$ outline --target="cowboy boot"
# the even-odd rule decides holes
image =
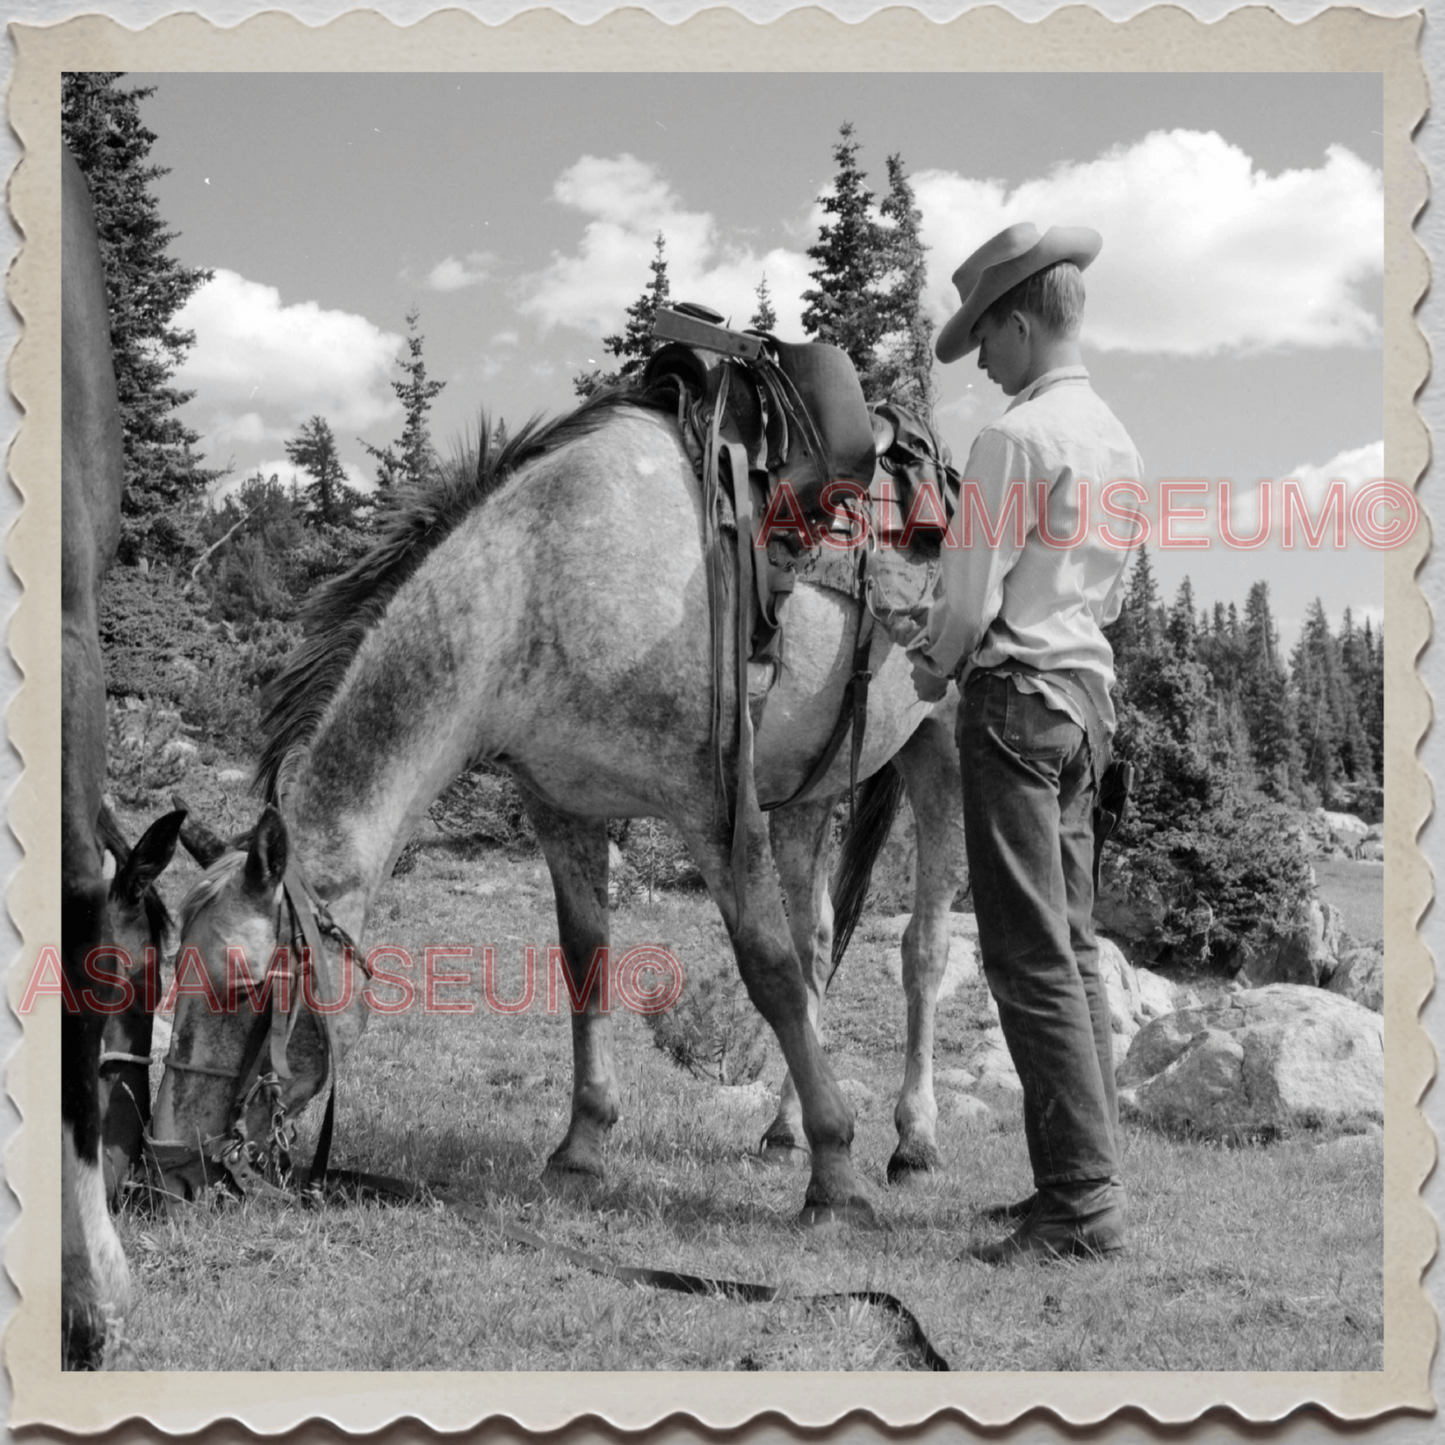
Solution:
[[[988,1264],[1010,1264],[1030,1259],[1049,1262],[1069,1257],[1105,1257],[1121,1253],[1124,1247],[1124,1210],[1111,1181],[1045,1188],[1038,1192],[1036,1205],[1012,1234],[992,1244],[971,1246],[965,1252],[971,1257]]]

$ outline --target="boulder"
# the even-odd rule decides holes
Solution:
[[[842,1078],[838,1080],[839,1088],[857,1117],[861,1118],[872,1113],[877,1103],[873,1090],[860,1080],[853,1078]]]
[[[952,1097],[947,1103],[947,1113],[953,1123],[973,1128],[986,1129],[991,1125],[994,1119],[994,1112],[985,1102],[970,1094],[959,1094]]]
[[[1384,1120],[1383,1018],[1350,999],[1304,985],[1276,984],[1235,993],[1221,1003],[1179,1010],[1148,1023],[1138,1033],[1117,1076],[1121,1114],[1164,1130],[1226,1140],[1275,1135],[1300,1128],[1358,1129]]]
[[[1322,982],[1330,992],[1342,995],[1378,1013],[1383,1013],[1384,997],[1384,948],[1382,943],[1373,946],[1348,949],[1340,957],[1332,970]]]
[[[1117,943],[1110,939],[1099,938],[1099,969],[1108,995],[1113,1033],[1131,1039],[1145,1022],[1173,1011],[1179,1004],[1180,990],[1168,980],[1148,968],[1132,966]],[[1188,1002],[1198,1001],[1190,993]]]
[[[1134,961],[1146,961],[1154,956],[1148,944],[1168,914],[1168,905],[1162,893],[1155,885],[1123,880],[1111,862],[1106,860],[1101,871],[1100,884],[1095,897],[1094,917],[1098,926],[1119,941],[1124,952]]]
[[[950,937],[963,937],[976,941],[979,933],[975,914],[952,911],[947,914],[947,930]],[[912,917],[911,912],[902,912],[876,921],[873,925],[876,934],[886,939],[897,940],[901,939]]]
[[[961,930],[957,932],[950,930],[948,955],[937,998],[943,1000],[953,995],[962,984],[977,977],[980,968],[975,929],[972,937]],[[892,979],[901,986],[903,977],[902,947],[890,952],[885,966]],[[968,917],[972,923],[972,915],[951,915],[951,917]]]
[[[1341,928],[1339,911],[1310,892],[1299,904],[1292,919],[1277,937],[1249,952],[1243,959],[1242,973],[1249,986],[1258,987],[1279,983],[1317,986],[1335,969],[1341,944]]]
[[[1021,1082],[1012,1062],[1001,1028],[996,1026],[981,1032],[971,1066],[977,1073],[976,1091],[1015,1095],[1022,1093]]]

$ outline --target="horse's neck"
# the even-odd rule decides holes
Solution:
[[[400,736],[390,748],[378,747],[376,739],[354,726],[348,710],[368,705],[369,680],[364,677],[340,694],[325,727],[283,784],[283,810],[302,864],[318,894],[330,904],[337,921],[359,938],[367,908],[388,876],[396,858],[439,793],[462,771],[471,757],[460,728],[450,727],[439,706],[428,710],[429,727]],[[367,738],[355,756],[348,756],[348,739]]]

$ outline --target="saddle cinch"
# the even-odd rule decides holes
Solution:
[[[884,548],[908,541],[914,551],[935,557],[958,499],[958,477],[926,422],[890,402],[869,408],[851,360],[841,349],[822,343],[790,344],[762,332],[729,330],[717,313],[696,304],[658,310],[652,334],[662,342],[643,373],[643,385],[672,383],[678,393],[678,422],[704,487],[704,548],[714,629],[713,657],[721,663],[725,578],[720,532],[737,526],[736,564],[739,596],[755,602],[738,613],[740,774],[751,775],[750,736],[778,669],[785,604],[799,574],[842,567],[837,589],[861,600],[852,671],[837,724],[823,753],[793,796],[761,804],[767,810],[804,796],[822,780],[851,729],[850,802],[854,791],[865,724],[874,617],[866,602],[871,546],[844,550],[822,547],[824,533],[850,532],[861,523]],[[724,798],[722,689],[717,686],[713,730],[719,795]],[[750,545],[765,524],[768,547]]]

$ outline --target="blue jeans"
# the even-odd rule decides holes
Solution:
[[[1026,1138],[1036,1186],[1043,1188],[1118,1178],[1117,1114],[1110,1018],[1093,926],[1094,772],[1085,730],[1035,693],[1020,692],[1007,675],[975,671],[964,689],[957,734],[962,770],[966,844],[985,975],[998,1005],[1004,1037],[1022,1084]]]

